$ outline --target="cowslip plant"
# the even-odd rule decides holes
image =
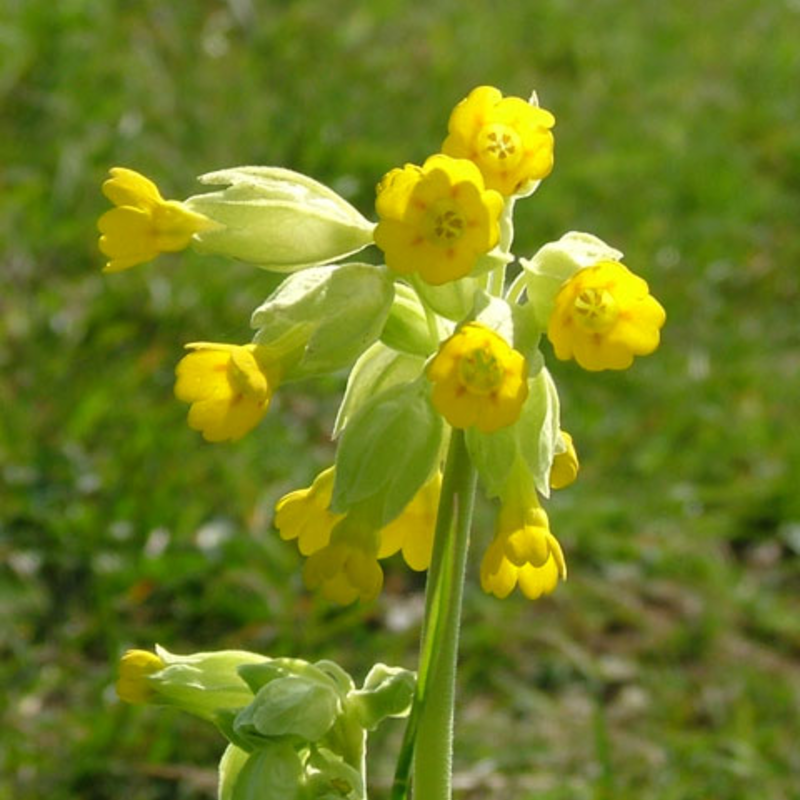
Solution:
[[[100,218],[100,247],[112,273],[186,247],[286,274],[280,286],[251,314],[252,342],[193,342],[176,368],[175,395],[189,406],[188,423],[210,443],[240,439],[259,424],[283,383],[349,368],[348,380],[334,428],[336,460],[310,483],[278,500],[274,521],[281,539],[298,544],[306,586],[334,604],[375,600],[383,586],[383,560],[399,552],[411,570],[427,571],[425,612],[417,674],[379,664],[371,668],[361,689],[337,665],[235,651],[175,656],[165,650],[128,652],[121,660],[118,694],[126,702],[174,705],[215,724],[230,743],[220,763],[220,799],[366,798],[366,733],[387,717],[408,717],[392,790],[392,800],[449,800],[456,665],[466,559],[477,486],[497,505],[493,534],[481,560],[479,581],[483,591],[503,599],[517,588],[532,601],[551,592],[567,577],[566,559],[541,503],[577,478],[579,462],[572,436],[562,428],[557,386],[546,366],[542,342],[549,339],[556,357],[592,371],[625,369],[657,348],[666,313],[643,280],[621,263],[622,253],[589,233],[571,232],[518,260],[512,252],[515,202],[532,194],[553,169],[553,116],[532,96],[528,102],[482,85],[454,108],[441,149],[423,162],[392,168],[377,184],[374,224],[327,186],[285,168],[245,166],[209,173],[198,180],[213,189],[182,201],[164,200],[154,183],[130,169],[114,168],[103,189],[115,207]],[[372,244],[384,255],[380,265],[345,260]]]

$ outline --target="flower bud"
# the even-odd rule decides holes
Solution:
[[[278,167],[249,167],[245,166],[208,173],[199,178],[201,183],[227,188],[189,198],[185,203],[187,208],[215,222],[220,226],[197,234],[194,241],[197,250],[239,259],[276,272],[292,272],[311,266],[332,262],[359,251],[373,242],[373,225],[342,197],[326,186],[302,174]]]

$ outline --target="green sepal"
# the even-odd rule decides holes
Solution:
[[[377,339],[383,328],[393,300],[394,284],[386,269],[367,264],[350,263],[341,265],[314,267],[288,277],[252,315],[251,326],[258,329],[253,341],[265,348],[265,357],[282,365],[282,380],[292,380],[337,370],[350,364]]]
[[[198,233],[192,242],[199,252],[217,254],[245,261],[273,271],[292,272],[312,266],[337,261],[362,249],[373,242],[374,225],[359,213],[353,206],[331,189],[305,175],[278,167],[238,167],[201,175],[199,181],[203,184],[227,188],[188,198],[184,203],[188,208],[218,223],[218,227]]]
[[[466,430],[466,442],[472,462],[478,472],[483,487],[489,497],[497,497],[501,495],[513,467],[519,458],[529,471],[539,492],[546,497],[550,494],[549,477],[554,455],[560,446],[559,423],[559,401],[556,387],[547,369],[542,367],[534,377],[528,379],[529,392],[517,422],[510,426],[488,434],[482,433],[476,428]]]
[[[218,800],[233,800],[235,786],[241,771],[249,757],[249,753],[233,744],[229,744],[220,760],[218,770]]]
[[[418,278],[412,279],[413,286],[421,299],[431,310],[449,320],[460,321],[468,314],[473,305],[475,294],[479,287],[477,279],[470,277],[466,277],[437,286],[433,286]]]
[[[319,747],[311,749],[306,765],[306,779],[303,800],[367,800],[363,777],[357,769],[347,763],[341,756],[326,748]]]
[[[298,800],[301,796],[303,773],[303,766],[297,753],[289,742],[271,742],[249,755],[244,763],[239,766],[229,797],[233,800]]]
[[[386,718],[407,716],[410,710],[416,688],[416,675],[412,672],[401,668],[391,667],[380,663],[373,666],[366,678],[363,688],[349,692],[346,705],[347,713],[354,713],[361,727],[373,731]]]
[[[407,284],[397,281],[395,285],[394,299],[380,338],[383,343],[396,350],[409,354],[426,357],[432,353],[438,345],[438,333],[434,335],[428,322],[424,307],[415,291]]]
[[[274,679],[262,687],[249,705],[240,711],[234,724],[234,729],[238,735],[250,741],[263,737],[270,738],[287,736],[310,742],[319,741],[333,726],[341,710],[341,702],[337,692],[329,685],[296,676],[288,676]]]
[[[345,428],[351,418],[365,402],[394,385],[414,381],[422,372],[425,361],[422,357],[402,353],[386,346],[381,342],[375,342],[357,360],[350,372],[345,392],[334,424],[333,438],[337,438]]]
[[[374,523],[381,528],[397,516],[431,475],[438,460],[443,427],[442,419],[430,403],[430,383],[423,377],[413,382],[394,386],[365,402],[350,420],[340,439],[336,457],[336,474],[330,510],[342,514],[357,503],[363,511],[368,507]]]
[[[529,304],[536,316],[538,326],[545,331],[553,309],[555,298],[561,286],[579,270],[603,261],[619,261],[623,254],[591,234],[580,232],[569,232],[556,241],[545,245],[530,259],[521,258],[520,263],[527,276],[526,285]]]
[[[555,453],[562,447],[560,432],[560,404],[557,388],[547,368],[542,368],[535,377],[528,380],[529,394],[517,425],[520,452],[533,477],[537,489],[545,498],[550,496],[550,473]]]
[[[156,644],[156,652],[165,664],[164,668],[148,676],[147,680],[154,693],[154,702],[173,706],[207,720],[214,721],[217,713],[223,709],[240,709],[252,700],[253,693],[237,671],[241,665],[263,662],[265,657],[251,652],[232,650],[198,653],[187,656],[175,655]]]

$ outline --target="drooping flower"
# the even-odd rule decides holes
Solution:
[[[494,538],[483,558],[480,571],[482,590],[499,598],[507,597],[517,585],[527,598],[535,599],[554,590],[559,579],[566,579],[566,566],[562,550],[557,540],[550,530],[547,515],[536,500],[535,490],[520,492],[513,492],[504,498],[497,519]]]
[[[375,230],[375,242],[384,252],[387,265],[400,274],[418,273],[423,280],[433,285],[440,285],[468,275],[473,269],[478,258],[492,249],[499,241],[499,219],[504,202],[498,192],[486,189],[479,169],[470,161],[438,154],[428,158],[422,167],[410,165],[390,171],[378,185],[376,207],[380,220]]]
[[[552,489],[559,489],[564,488],[575,481],[580,467],[572,436],[568,432],[561,430],[560,435],[565,447],[564,451],[555,455],[552,463],[550,475],[550,485]]]
[[[555,306],[548,325],[547,335],[554,347],[556,355],[561,360],[575,359],[582,368],[592,371],[611,369],[626,369],[632,364],[634,356],[650,354],[657,348],[660,340],[660,330],[666,319],[664,308],[650,295],[647,283],[620,263],[608,261],[580,270],[562,286],[555,298]]]
[[[117,167],[110,170],[111,178],[105,181],[102,188],[104,194],[116,207],[103,214],[97,222],[100,231],[99,248],[109,259],[104,268],[104,272],[117,272],[151,260],[163,252],[176,252],[186,248],[196,233],[216,227],[216,223],[204,216],[192,211],[181,201],[164,200],[155,184],[139,173],[129,169]]]
[[[346,516],[333,530],[330,543],[310,556],[304,566],[303,575],[307,588],[318,591],[328,600],[342,605],[348,605],[358,599],[368,601],[377,598],[383,585],[383,571],[377,560],[379,541],[376,531],[363,530],[358,534]]]
[[[551,130],[556,121],[550,112],[516,97],[503,97],[498,88],[482,86],[475,89],[454,108],[448,124],[449,133],[442,146],[442,152],[457,158],[467,158],[477,164],[483,175],[487,188],[495,189],[505,196],[528,193],[535,182],[544,178],[552,171],[554,139]]]
[[[398,517],[381,529],[378,558],[383,559],[401,551],[406,564],[415,571],[423,571],[429,568],[431,558],[442,479],[439,471],[422,487]]]
[[[434,384],[432,399],[433,405],[453,427],[461,429],[476,426],[482,433],[489,433],[511,424],[517,420],[528,392],[527,381],[527,365],[523,356],[511,347],[499,334],[477,322],[469,322],[442,344],[439,351],[427,368],[427,376]]]
[[[152,652],[143,650],[133,649],[127,651],[120,660],[118,679],[115,686],[117,694],[122,701],[132,704],[144,704],[153,696],[153,690],[147,681],[147,677],[165,668],[166,664],[159,656]]]
[[[262,348],[255,344],[239,345],[200,342],[187,345],[191,352],[180,361],[176,369],[175,395],[180,400],[191,404],[187,422],[190,427],[201,432],[204,438],[210,442],[239,439],[256,426],[266,412],[279,378],[276,368],[267,363],[262,356]]]
[[[334,467],[330,467],[318,475],[309,487],[291,492],[280,499],[276,504],[274,522],[282,539],[286,541],[297,539],[299,552],[304,556],[308,556],[328,545],[331,532],[336,524],[345,515],[332,513],[329,509],[332,495],[335,474]]]
[[[284,541],[297,540],[300,554],[310,556],[326,547],[330,543],[332,531],[346,515],[331,512],[329,508],[332,495],[335,471],[333,466],[318,474],[310,487],[290,492],[277,502],[275,512],[275,525]],[[442,475],[438,472],[426,483],[397,517],[379,530],[376,559],[385,559],[400,551],[410,568],[416,571],[426,570],[430,563]],[[372,539],[366,537],[372,549]]]

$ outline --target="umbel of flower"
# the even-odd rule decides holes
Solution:
[[[115,207],[101,216],[98,222],[100,233],[99,248],[109,259],[103,271],[118,272],[151,260],[163,252],[175,252],[185,249],[198,233],[216,228],[217,224],[202,214],[192,210],[186,204],[173,200],[164,200],[155,184],[144,176],[130,169],[116,167],[110,170],[111,177],[103,185],[103,192]]]
[[[442,152],[453,157],[470,159],[480,168],[487,188],[496,190],[505,196],[529,194],[552,170],[554,141],[551,129],[555,123],[553,115],[535,104],[535,98],[528,102],[516,97],[503,97],[499,90],[490,86],[482,86],[475,89],[454,108],[448,124],[449,133],[442,146]]]
[[[659,346],[660,330],[666,319],[664,308],[650,295],[647,283],[618,262],[605,261],[579,271],[564,284],[556,296],[546,335],[553,344],[557,358],[564,360],[575,359],[582,368],[592,371],[611,369],[626,369],[632,364],[634,357],[652,353]]]
[[[370,599],[380,590],[382,579],[375,567],[377,561],[401,552],[408,566],[417,571],[426,570],[430,563],[438,502],[441,486],[441,475],[438,471],[420,490],[396,518],[376,531],[367,527],[339,525],[347,516],[330,511],[335,471],[331,466],[319,474],[309,487],[291,492],[277,502],[275,512],[275,525],[283,540],[296,540],[301,555],[308,556],[318,555],[304,573],[310,589],[320,589],[324,597],[345,605],[359,598]],[[334,544],[330,546],[334,529],[336,533]]]
[[[434,385],[432,397],[433,405],[453,427],[462,429],[474,426],[483,433],[489,433],[509,425],[517,420],[528,393],[526,361],[520,353],[509,346],[499,334],[479,322],[469,322],[445,341],[427,369],[427,376]]]
[[[377,187],[376,210],[380,220],[375,231],[375,242],[384,252],[387,266],[404,276],[416,272],[427,283],[438,285],[464,277],[472,271],[479,257],[489,252],[499,241],[499,218],[503,208],[503,200],[499,193],[485,188],[483,177],[473,162],[439,154],[429,157],[422,166],[409,165],[389,171]]]

